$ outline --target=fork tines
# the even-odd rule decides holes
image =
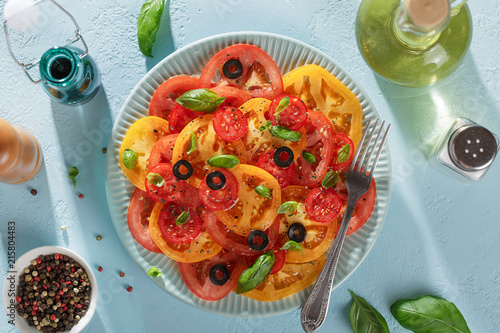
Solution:
[[[360,172],[364,169],[366,174],[371,176],[377,163],[382,149],[386,139],[386,137],[390,127],[390,123],[387,127],[380,143],[378,142],[381,134],[384,129],[385,121],[383,121],[373,144],[371,142],[374,134],[377,128],[378,120],[377,118],[375,122],[368,138],[365,144],[365,139],[366,135],[370,130],[370,125],[373,118],[369,118],[358,147],[352,161],[349,171],[353,171],[354,170]],[[372,160],[374,152],[377,148],[378,143],[378,150],[374,160],[372,164],[369,162]],[[371,145],[371,151],[368,158],[365,160],[366,153],[367,153]],[[361,157],[358,161],[358,156],[361,150],[364,150]],[[373,165],[372,166],[369,172],[367,172],[369,165]]]

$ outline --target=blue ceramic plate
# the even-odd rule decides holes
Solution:
[[[362,105],[364,116],[378,118],[375,108],[358,83],[353,80],[346,71],[330,57],[305,43],[286,37],[274,34],[251,32],[239,32],[219,35],[204,39],[177,50],[154,67],[137,85],[131,93],[122,108],[115,122],[109,144],[106,165],[106,194],[113,223],[123,244],[131,256],[145,272],[152,266],[156,266],[163,272],[162,279],[156,278],[152,280],[170,294],[183,302],[203,310],[219,314],[238,317],[262,317],[282,314],[300,308],[308,295],[310,288],[304,290],[282,300],[271,302],[260,302],[232,293],[221,301],[211,302],[202,300],[193,295],[185,285],[175,262],[166,256],[149,252],[136,242],[129,231],[127,224],[127,210],[134,188],[121,171],[119,164],[119,152],[121,143],[129,127],[137,120],[148,115],[148,106],[153,94],[158,86],[171,76],[182,74],[199,75],[204,66],[219,50],[234,44],[246,43],[255,45],[261,48],[271,56],[284,74],[303,64],[316,64],[325,68],[341,80],[357,97]],[[374,175],[377,186],[377,199],[374,211],[368,222],[358,231],[347,237],[340,258],[334,284],[334,288],[344,282],[358,267],[371,249],[381,230],[386,214],[390,197],[391,177],[390,153],[387,144],[382,153]]]

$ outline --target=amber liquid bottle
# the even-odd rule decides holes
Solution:
[[[38,143],[32,134],[25,130],[16,126],[10,124],[0,117],[0,182],[11,184],[21,184],[33,178],[38,172],[42,164],[42,154]]]

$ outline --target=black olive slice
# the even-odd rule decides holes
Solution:
[[[305,240],[306,236],[306,230],[302,223],[294,223],[289,227],[288,234],[289,238],[294,241],[298,243],[299,243]]]
[[[229,279],[230,278],[230,274],[228,269],[225,265],[221,264],[216,264],[211,267],[209,274],[210,281],[215,285],[220,286],[224,285]]]
[[[226,62],[223,66],[223,73],[227,78],[232,79],[236,79],[241,76],[241,75],[243,71],[243,67],[240,61],[236,59],[231,59]]]
[[[206,182],[208,187],[213,190],[219,190],[223,188],[226,182],[226,180],[225,176],[222,172],[218,171],[212,171],[207,175]],[[214,179],[219,179],[219,182],[217,183],[214,182]]]
[[[174,176],[178,178],[178,179],[185,180],[189,179],[193,174],[193,168],[190,162],[189,161],[180,159],[182,160],[180,160],[174,164],[173,168],[173,172]],[[183,174],[180,171],[181,166],[183,166],[187,168],[187,172]]]
[[[269,243],[269,239],[268,237],[263,231],[259,230],[253,230],[249,235],[247,239],[248,244],[251,249],[257,251],[261,251],[265,249],[268,245]],[[261,242],[257,243],[255,237],[261,238]]]
[[[289,148],[285,146],[282,146],[276,150],[273,157],[274,159],[275,164],[280,167],[284,168],[288,167],[293,163],[294,157],[293,151]],[[287,159],[283,161],[280,157],[282,153],[288,154],[287,155]]]

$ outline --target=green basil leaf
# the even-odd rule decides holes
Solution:
[[[157,277],[161,275],[161,271],[156,267],[150,267],[152,268],[148,269],[147,273],[148,275],[153,277]]]
[[[131,149],[125,149],[122,156],[122,161],[124,165],[126,168],[131,170],[135,168],[137,161],[137,154]]]
[[[281,204],[281,205],[278,209],[277,214],[291,213],[292,212],[296,211],[298,207],[298,202],[294,201],[288,201]]]
[[[75,188],[76,186],[76,177],[79,173],[78,167],[74,166],[69,169],[69,173],[68,178],[70,178],[71,179],[74,186]]]
[[[337,171],[328,171],[324,177],[321,183],[321,185],[325,188],[329,188],[333,187],[337,183],[339,179],[339,175]]]
[[[189,220],[190,216],[190,215],[189,211],[183,211],[176,219],[176,225],[180,226],[184,224]]]
[[[272,123],[270,122],[272,121],[267,121],[266,124],[259,127],[259,131],[263,131],[270,127]]]
[[[244,271],[243,271],[238,280],[237,288],[236,293],[239,294],[245,293],[252,290],[261,284],[269,275],[271,271],[274,264],[275,258],[273,251],[268,251],[263,254],[250,266]]]
[[[261,185],[258,186],[254,188],[256,189],[254,189],[257,194],[268,199],[271,199],[271,192],[269,188],[265,186]]]
[[[386,321],[384,317],[372,306],[363,298],[356,295],[353,291],[349,290],[352,296],[353,300],[350,310],[350,320],[352,328],[355,333],[364,333],[368,332],[377,333],[388,333],[390,332]]]
[[[193,111],[211,113],[215,111],[220,104],[224,103],[225,97],[219,97],[213,90],[207,89],[197,89],[191,90],[186,92],[176,99],[176,102],[182,106],[189,109]]]
[[[190,139],[187,145],[186,150],[186,154],[188,155],[194,151],[196,149],[197,139],[194,133],[195,132],[190,131]]]
[[[148,182],[153,185],[157,187],[161,187],[164,185],[165,181],[161,175],[156,173],[148,173],[146,177]]]
[[[149,57],[153,57],[152,52],[153,45],[156,39],[156,35],[160,25],[161,20],[164,7],[164,0],[148,0],[143,4],[137,23],[137,34],[139,47],[141,51],[144,55]]]
[[[279,121],[279,113],[280,113],[286,109],[290,104],[290,98],[287,96],[286,96],[282,98],[279,103],[274,114],[275,118],[276,116],[276,121]]]
[[[309,163],[314,164],[318,164],[317,158],[312,154],[305,151],[302,151],[302,157]]]
[[[298,252],[299,251],[303,253],[301,254],[304,254],[303,249],[301,245],[295,241],[291,240],[290,240],[284,244],[280,249],[283,250],[289,250]]]
[[[239,164],[239,160],[236,156],[232,155],[218,155],[220,156],[215,156],[211,158],[207,161],[211,166],[216,167],[228,169],[232,168]]]
[[[301,138],[301,133],[289,130],[289,129],[283,126],[279,125],[275,126],[271,126],[269,129],[270,133],[275,137],[293,142],[300,141],[302,137]]]
[[[342,163],[346,162],[349,158],[351,150],[349,145],[347,144],[343,146],[338,153],[337,159],[337,163]]]
[[[453,332],[458,333],[471,333],[462,314],[454,304],[442,298],[433,296],[422,296],[415,299],[403,299],[396,302],[391,306],[391,312],[395,318],[403,327],[416,333],[430,332],[437,333]]]

